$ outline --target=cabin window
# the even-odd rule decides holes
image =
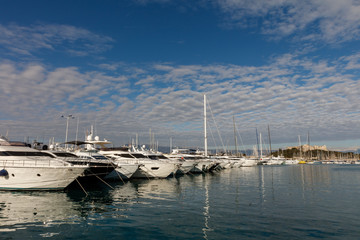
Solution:
[[[116,154],[119,156],[126,158],[134,158],[132,155],[128,154]]]
[[[131,154],[136,158],[144,158],[146,157],[142,154],[135,153],[137,154]]]
[[[58,153],[54,153],[56,156],[61,157],[71,157],[76,158],[79,156],[70,153],[64,152],[60,152]]]
[[[98,160],[107,160],[107,158],[103,156],[95,156],[93,155],[92,157]]]
[[[0,152],[0,156],[8,156],[10,155],[6,152]]]
[[[36,152],[38,151],[32,152],[22,152],[12,151],[8,151],[9,156],[34,156],[45,157],[49,157],[54,158],[53,156],[47,153],[43,152]]]

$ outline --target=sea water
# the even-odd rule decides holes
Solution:
[[[187,175],[166,179],[134,180],[124,183],[115,181],[108,186],[102,182],[86,187],[87,195],[80,188],[70,189],[64,192],[0,192],[0,239],[322,239],[360,239],[360,166],[354,165],[296,165],[292,166],[262,166],[222,170],[218,172],[194,175]]]

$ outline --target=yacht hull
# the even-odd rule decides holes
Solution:
[[[62,167],[8,167],[4,168],[8,174],[0,177],[0,190],[63,190],[73,182],[76,178],[82,174],[87,167],[85,166],[81,166],[77,167],[73,166],[69,167],[66,166]]]
[[[147,163],[141,162],[141,163],[137,171],[134,173],[133,178],[166,178],[176,172],[178,168],[177,164],[164,162],[158,162],[154,161],[154,162]]]
[[[197,163],[198,162],[192,161],[183,161],[182,160],[181,165],[179,168],[180,172],[183,172],[181,173],[186,174],[190,172],[194,167]]]
[[[247,159],[242,163],[241,167],[252,167],[257,166],[257,162],[256,160],[248,159]]]
[[[117,167],[110,173],[106,176],[105,177],[104,179],[109,180],[129,180],[137,170],[138,170],[139,166],[138,164],[117,163]]]

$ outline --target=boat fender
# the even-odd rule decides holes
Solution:
[[[42,148],[42,150],[48,150],[48,146],[47,145],[43,145]]]
[[[0,176],[4,176],[5,177],[9,175],[7,170],[3,169],[1,170],[0,171]]]

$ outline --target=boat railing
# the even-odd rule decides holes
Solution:
[[[60,166],[65,166],[69,165],[69,163],[57,161],[52,159],[47,160],[31,159],[22,159],[17,160],[13,159],[15,160],[0,160],[0,166],[5,167],[10,167],[8,166],[17,167],[42,167],[55,166],[53,167]]]

